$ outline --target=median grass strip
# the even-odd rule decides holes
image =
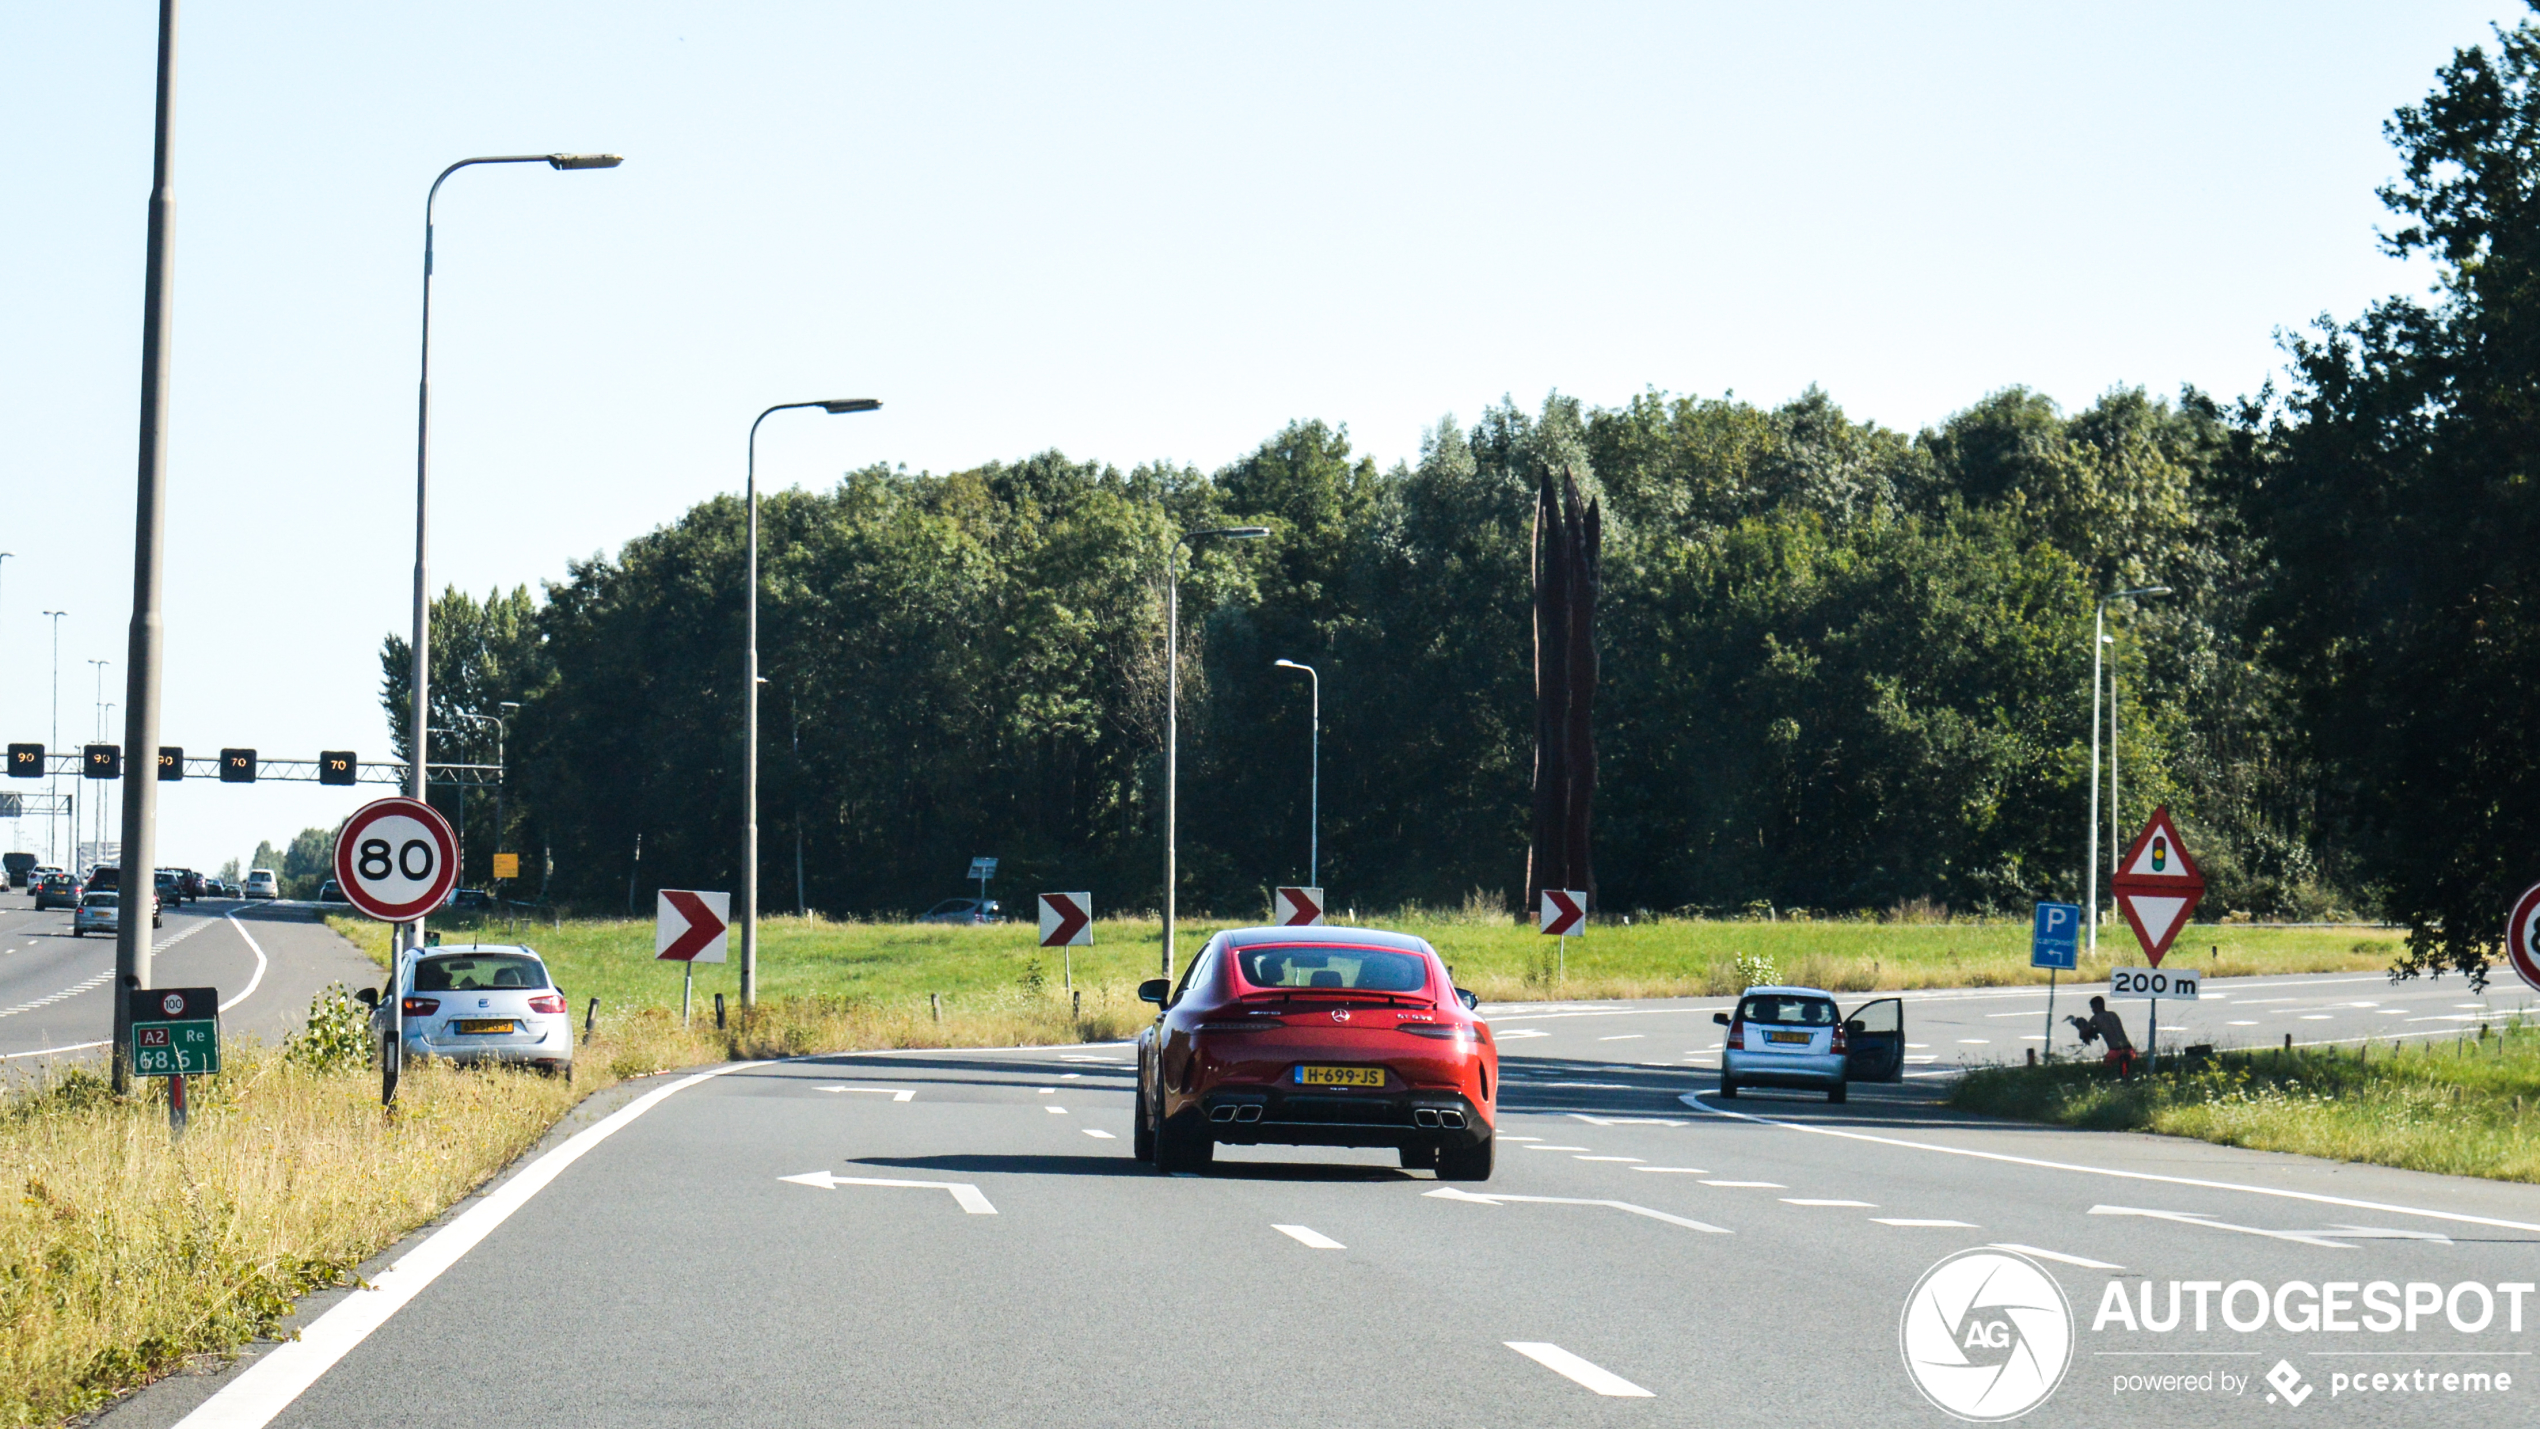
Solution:
[[[2234,1051],[2192,1068],[2165,1059],[2165,1070],[2119,1081],[2096,1062],[1977,1068],[1952,1089],[1949,1104],[1970,1111],[2077,1128],[2158,1132],[2237,1146],[2438,1173],[2540,1183],[2540,1029],[2517,1020],[2509,1025],[2439,1041],[2342,1048]]]
[[[1730,994],[1758,981],[1786,981],[1843,991],[2044,984],[2047,974],[2028,965],[2030,929],[2026,921],[1706,920],[1663,918],[1596,924],[1556,962],[1557,942],[1496,912],[1409,909],[1365,916],[1370,924],[1426,937],[1456,970],[1458,982],[1491,1001]],[[1030,924],[977,926],[876,923],[788,915],[760,923],[760,997],[773,1005],[791,998],[833,998],[931,1021],[934,994],[952,1008],[984,1013],[994,1008],[1050,1031],[1027,1042],[1068,1036],[1072,1006],[1065,983],[1069,963],[1085,1010],[1086,1036],[1116,1035],[1149,1019],[1134,990],[1159,967],[1158,927],[1153,919],[1098,921],[1093,946],[1061,953],[1037,948]],[[603,1019],[627,1007],[678,1007],[681,969],[652,959],[653,923],[647,919],[569,919],[543,924],[474,917],[435,920],[449,940],[518,941],[538,949],[579,1008],[598,995]],[[2172,957],[2208,977],[2387,969],[2402,945],[2399,930],[2194,925]],[[729,962],[696,967],[697,1005],[709,1012],[715,992],[737,1001],[738,933]],[[2112,966],[2140,964],[2132,939],[2120,930],[2066,982],[2103,980]],[[334,916],[329,924],[385,962],[386,928],[359,918]],[[1177,942],[1185,961],[1216,930],[1245,923],[1224,919],[1181,923]]]

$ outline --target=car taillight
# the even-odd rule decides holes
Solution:
[[[1728,1027],[1725,1045],[1728,1049],[1743,1050],[1744,1027],[1741,1019],[1731,1021]]]
[[[437,999],[409,996],[402,999],[401,1008],[404,1015],[412,1017],[427,1016],[437,1011],[438,1004]]]
[[[1847,1050],[1846,1030],[1839,1024],[1832,1030],[1831,1045],[1831,1052],[1835,1054],[1844,1054]]]
[[[527,1001],[531,1012],[542,1014],[555,1015],[564,1013],[566,1009],[565,999],[559,992],[533,996]]]
[[[1477,1035],[1471,1026],[1463,1024],[1414,1023],[1406,1022],[1398,1025],[1396,1031],[1433,1039],[1472,1042],[1477,1040]]]

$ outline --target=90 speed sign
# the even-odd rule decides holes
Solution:
[[[459,869],[456,837],[447,820],[427,804],[401,796],[378,800],[353,813],[338,833],[332,862],[336,880],[346,899],[369,916],[387,922],[410,922],[425,916],[450,895]]]

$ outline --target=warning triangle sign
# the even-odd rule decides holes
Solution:
[[[2111,885],[2122,913],[2155,968],[2194,913],[2206,885],[2165,806],[2156,811],[2120,861]]]

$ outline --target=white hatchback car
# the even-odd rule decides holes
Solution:
[[[431,946],[407,966],[403,989],[404,1051],[408,1057],[433,1056],[465,1062],[506,1062],[571,1077],[574,1039],[566,997],[533,949],[514,945]],[[373,1013],[374,1030],[383,1037],[389,1028],[389,1010],[383,1003]]]
[[[1832,994],[1820,989],[1785,986],[1749,987],[1741,996],[1736,1013],[1716,1013],[1713,1019],[1729,1028],[1722,1052],[1720,1096],[1733,1098],[1741,1087],[1772,1087],[1823,1090],[1829,1103],[1846,1101],[1848,1073],[1847,1027]]]
[[[256,869],[249,872],[244,883],[243,898],[250,900],[273,900],[279,897],[278,879],[274,871],[267,869]]]

